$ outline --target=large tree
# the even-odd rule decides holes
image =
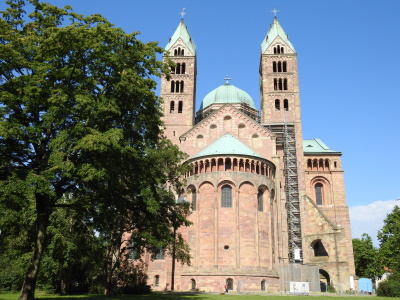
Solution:
[[[387,215],[386,219],[384,221],[384,225],[378,233],[378,238],[380,242],[380,249],[385,259],[385,266],[391,269],[395,269],[397,272],[400,272],[400,216],[400,207],[396,205],[391,213]]]
[[[154,43],[143,44],[136,37],[137,33],[127,34],[121,28],[116,28],[100,15],[85,16],[74,13],[70,7],[61,8],[35,0],[10,0],[0,20],[0,195],[1,217],[9,221],[4,234],[11,234],[13,221],[23,222],[34,227],[25,229],[32,237],[32,259],[27,269],[20,299],[33,299],[39,268],[46,244],[47,230],[53,214],[58,208],[67,207],[74,210],[76,216],[89,223],[101,233],[112,235],[113,230],[124,229],[121,222],[114,228],[112,222],[130,220],[130,230],[139,233],[143,226],[154,226],[137,236],[146,241],[145,246],[150,246],[152,233],[160,231],[160,238],[168,235],[168,228],[174,224],[176,208],[172,191],[159,194],[167,181],[174,187],[179,187],[178,177],[183,168],[170,166],[185,157],[176,148],[161,138],[161,120],[160,100],[154,93],[156,84],[152,78],[168,72],[168,66],[157,60],[156,54],[164,51]],[[162,161],[154,158],[156,153],[163,153],[165,159],[172,153],[176,159]],[[183,216],[179,216],[180,224],[189,224]],[[33,11],[26,15],[28,9]]]
[[[371,238],[367,233],[362,234],[361,239],[356,238],[352,240],[354,253],[355,269],[356,275],[359,277],[370,278],[372,281],[375,289],[375,277],[384,274],[384,269],[383,260],[380,253],[378,249],[373,246],[373,243]]]

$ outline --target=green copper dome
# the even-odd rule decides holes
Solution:
[[[209,106],[209,105],[219,103],[219,104],[230,103],[244,103],[248,104],[251,108],[256,109],[253,99],[244,91],[232,85],[227,82],[223,85],[220,86],[209,93],[205,96],[201,104],[200,109],[203,109]]]

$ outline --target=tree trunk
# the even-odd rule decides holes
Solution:
[[[35,245],[32,259],[28,268],[22,288],[19,300],[33,300],[35,292],[37,278],[42,257],[44,252],[46,239],[46,232],[48,224],[49,218],[48,207],[48,203],[44,197],[40,195],[36,195],[37,225],[37,233]]]

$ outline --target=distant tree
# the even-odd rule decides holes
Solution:
[[[136,37],[136,33],[128,34],[121,29],[116,28],[100,15],[85,16],[74,13],[70,7],[61,8],[35,0],[9,0],[0,20],[0,210],[5,235],[9,238],[25,225],[24,233],[27,240],[26,247],[33,250],[21,292],[20,300],[33,300],[40,266],[45,250],[49,226],[58,220],[54,214],[61,208],[70,208],[71,216],[81,219],[104,236],[122,228],[120,221],[130,220],[131,229],[139,233],[143,226],[141,222],[153,228],[147,228],[147,233],[154,233],[159,225],[165,238],[166,227],[173,225],[167,213],[175,211],[175,196],[171,191],[159,194],[167,182],[176,188],[182,168],[170,165],[185,156],[181,153],[163,140],[160,101],[154,92],[156,84],[152,78],[168,72],[169,66],[157,60],[156,55],[164,51],[154,43],[143,44]],[[160,159],[155,159],[156,153],[163,153],[164,158],[173,153],[177,159],[160,164]],[[184,216],[179,216],[182,224],[188,224]],[[165,175],[165,165],[170,167],[170,174]],[[31,9],[32,13],[27,15],[24,9]],[[144,246],[150,247],[150,238]],[[63,236],[60,241],[67,243]]]
[[[356,238],[352,240],[353,244],[354,258],[356,275],[359,277],[370,278],[375,289],[375,277],[384,274],[383,266],[383,260],[379,251],[379,249],[374,248],[373,243],[371,238],[367,233],[362,234],[361,239]]]
[[[400,207],[396,205],[391,213],[387,215],[386,219],[384,221],[384,225],[378,233],[378,238],[380,242],[380,250],[384,258],[385,266],[389,268],[394,269],[400,272]]]

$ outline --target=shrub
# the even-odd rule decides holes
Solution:
[[[383,281],[379,283],[379,285],[377,289],[377,295],[379,296],[396,297],[400,297],[400,274],[398,273],[392,273],[394,274],[390,275],[388,279]]]

